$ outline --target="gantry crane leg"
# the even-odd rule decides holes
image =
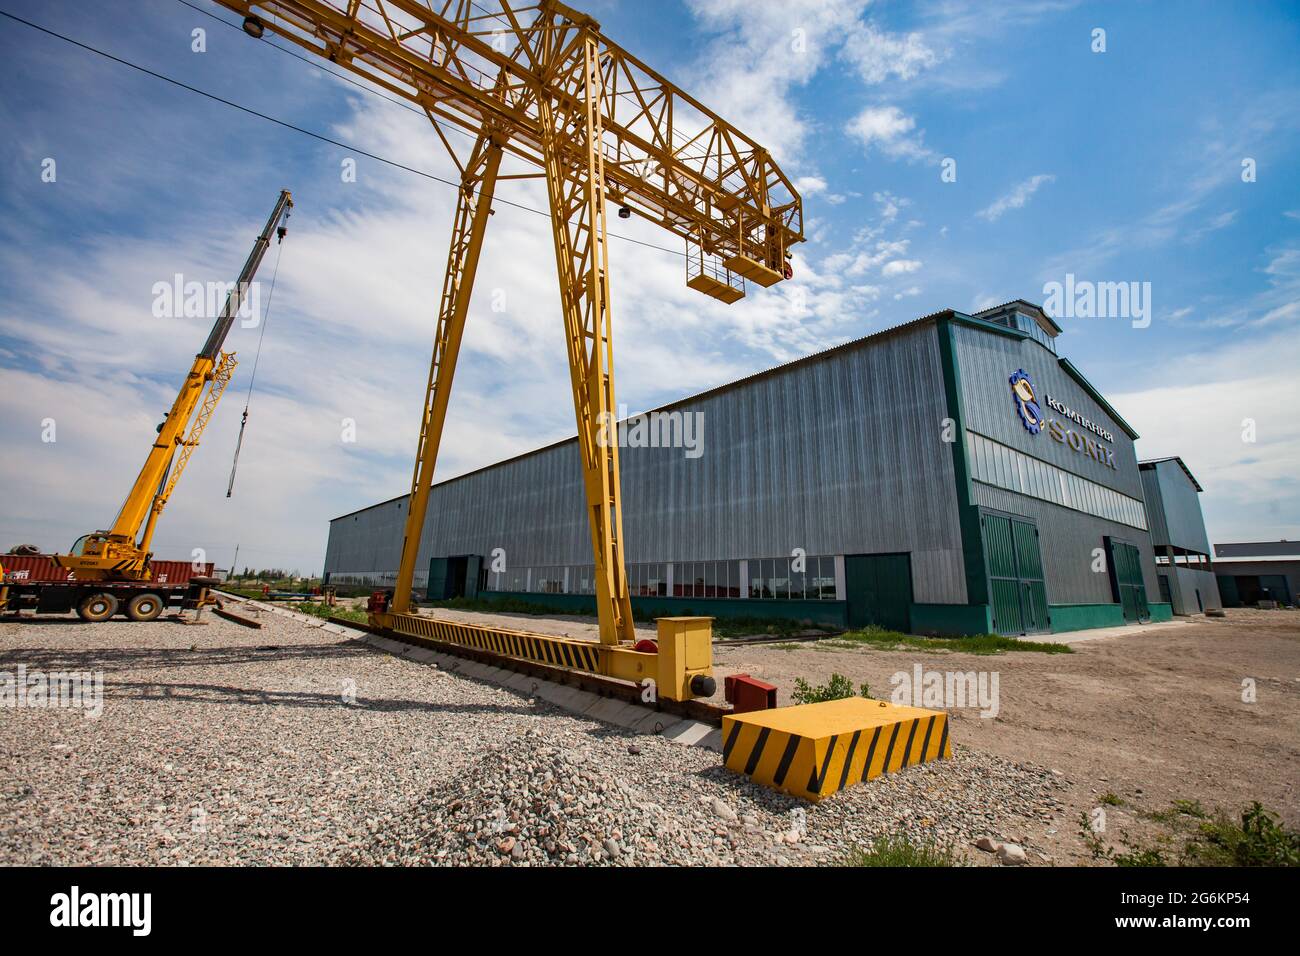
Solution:
[[[572,68],[583,70],[585,98],[578,108],[560,113],[546,96],[541,106],[544,166],[552,213],[551,217],[585,491],[592,543],[600,641],[607,646],[634,642],[635,635],[624,562],[613,367],[613,350],[605,205],[604,157],[600,152],[603,78],[597,42],[588,34]]]
[[[428,384],[406,521],[399,570],[391,607],[396,614],[409,611],[415,566],[459,349],[502,155],[502,146],[488,134],[480,136],[463,170],[436,329]]]

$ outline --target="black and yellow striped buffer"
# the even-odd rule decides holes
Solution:
[[[393,615],[392,630],[407,636],[471,648],[502,656],[516,658],[581,671],[598,672],[600,645],[591,641],[583,641],[444,620],[412,614]]]
[[[768,787],[816,801],[846,787],[911,765],[952,755],[947,713],[857,697],[753,712],[723,718],[724,765]]]

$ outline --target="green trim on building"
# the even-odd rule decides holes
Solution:
[[[1115,603],[1101,603],[1097,604],[1053,604],[1049,606],[1052,633],[1056,633],[1125,625],[1122,606]]]
[[[1171,621],[1173,617],[1172,605],[1169,603],[1148,603],[1151,623]]]
[[[847,629],[847,603],[842,601],[818,600],[763,600],[726,598],[722,599],[631,596],[632,612],[649,617],[684,616],[708,616],[718,618],[746,618],[809,621],[815,624],[841,629]],[[554,608],[561,612],[594,616],[596,612],[594,597],[590,595],[536,592],[481,591],[477,597],[486,600],[515,600]]]
[[[992,629],[990,608],[987,604],[977,605],[914,604],[910,608],[911,628],[914,634],[930,636],[963,636],[990,633]]]
[[[1136,432],[1119,414],[1068,359],[1058,358],[1058,365],[1071,376],[1076,382],[1125,432],[1131,439],[1136,440],[1140,437]]]
[[[974,503],[966,451],[964,416],[961,397],[960,372],[957,362],[953,320],[965,322],[968,318],[949,313],[936,318],[936,325],[948,415],[955,423],[954,439],[951,443],[967,593],[967,604],[975,606],[988,605],[989,596],[979,510]],[[996,328],[991,323],[979,323]]]
[[[969,315],[953,312],[950,317],[954,321],[983,331],[990,332],[1012,338],[1033,340],[1029,334],[1023,331]]]

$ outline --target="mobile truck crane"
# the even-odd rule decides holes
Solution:
[[[160,426],[144,463],[111,528],[81,536],[68,553],[53,556],[54,564],[69,571],[66,580],[6,582],[0,567],[0,611],[33,610],[38,613],[64,613],[75,609],[83,621],[105,621],[121,610],[134,621],[153,621],[167,606],[194,609],[213,603],[207,588],[217,581],[206,577],[193,577],[181,585],[153,580],[151,542],[157,522],[212,417],[237,364],[233,354],[221,350],[273,237],[282,242],[287,230],[285,224],[293,204],[289,190],[282,190],[201,350],[197,354],[171,408]]]

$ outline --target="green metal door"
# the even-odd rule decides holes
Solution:
[[[1025,632],[1016,562],[1016,551],[1010,518],[998,515],[983,515],[981,520],[989,582],[989,590],[994,629],[1000,634],[1019,634]]]
[[[1150,620],[1150,614],[1141,564],[1140,551],[1136,546],[1107,536],[1106,541],[1109,554],[1109,568],[1114,600],[1121,605],[1124,619],[1131,623]]]
[[[982,514],[981,519],[994,630],[1001,634],[1021,634],[1049,630],[1050,622],[1037,527],[1031,522],[994,514]]]
[[[1237,578],[1229,575],[1215,575],[1223,607],[1241,607],[1242,603],[1238,589]]]
[[[426,591],[426,600],[433,601],[446,599],[447,583],[448,559],[444,557],[436,558],[430,560],[428,583]]]
[[[480,572],[482,561],[482,556],[478,555],[467,556],[464,593],[467,598],[474,598],[478,595]]]
[[[874,626],[906,633],[910,631],[910,607],[912,603],[912,585],[909,554],[882,554],[878,555],[851,555],[845,557],[845,583],[849,626],[853,628]]]
[[[1012,519],[1011,524],[1015,543],[1017,569],[1020,587],[1023,621],[1026,632],[1040,632],[1050,629],[1044,575],[1039,544],[1038,529],[1031,523]]]

